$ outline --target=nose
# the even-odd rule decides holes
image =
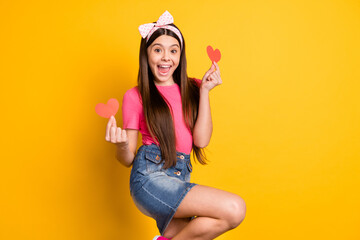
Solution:
[[[163,53],[162,60],[166,61],[170,60],[169,53],[168,51],[164,51]]]

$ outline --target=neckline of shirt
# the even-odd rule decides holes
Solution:
[[[177,87],[179,86],[175,83],[171,84],[173,85],[154,85],[158,88],[172,88]]]

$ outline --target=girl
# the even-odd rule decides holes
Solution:
[[[117,159],[124,165],[128,167],[132,166],[130,178],[130,193],[135,204],[142,213],[155,219],[161,236],[157,236],[153,239],[161,240],[170,239],[177,240],[202,239],[212,239],[239,225],[245,217],[246,207],[243,199],[234,194],[206,186],[190,183],[190,174],[192,170],[189,153],[193,150],[194,155],[200,163],[205,164],[206,160],[202,150],[209,144],[212,132],[212,123],[209,100],[209,91],[222,82],[218,65],[214,62],[201,80],[188,78],[186,67],[185,42],[180,30],[174,25],[172,16],[166,11],[156,23],[140,25],[139,30],[142,37],[140,49],[140,61],[138,77],[138,86],[127,91],[124,96],[122,108],[123,120],[123,129],[117,126],[113,115],[109,120],[106,130],[106,140],[115,144],[117,148]],[[138,132],[141,131],[143,144],[136,153]]]

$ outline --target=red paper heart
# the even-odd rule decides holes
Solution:
[[[207,49],[207,53],[211,61],[214,62],[214,61],[216,62],[220,61],[221,57],[221,54],[219,49],[213,50],[214,49],[210,46],[208,46]]]
[[[112,98],[108,100],[107,104],[100,103],[96,105],[95,109],[96,113],[102,117],[106,118],[110,118],[112,115],[115,116],[119,108],[119,103],[117,99],[113,98]]]

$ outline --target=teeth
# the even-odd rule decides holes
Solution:
[[[159,65],[161,66],[158,67],[165,68],[170,68],[170,66]]]

